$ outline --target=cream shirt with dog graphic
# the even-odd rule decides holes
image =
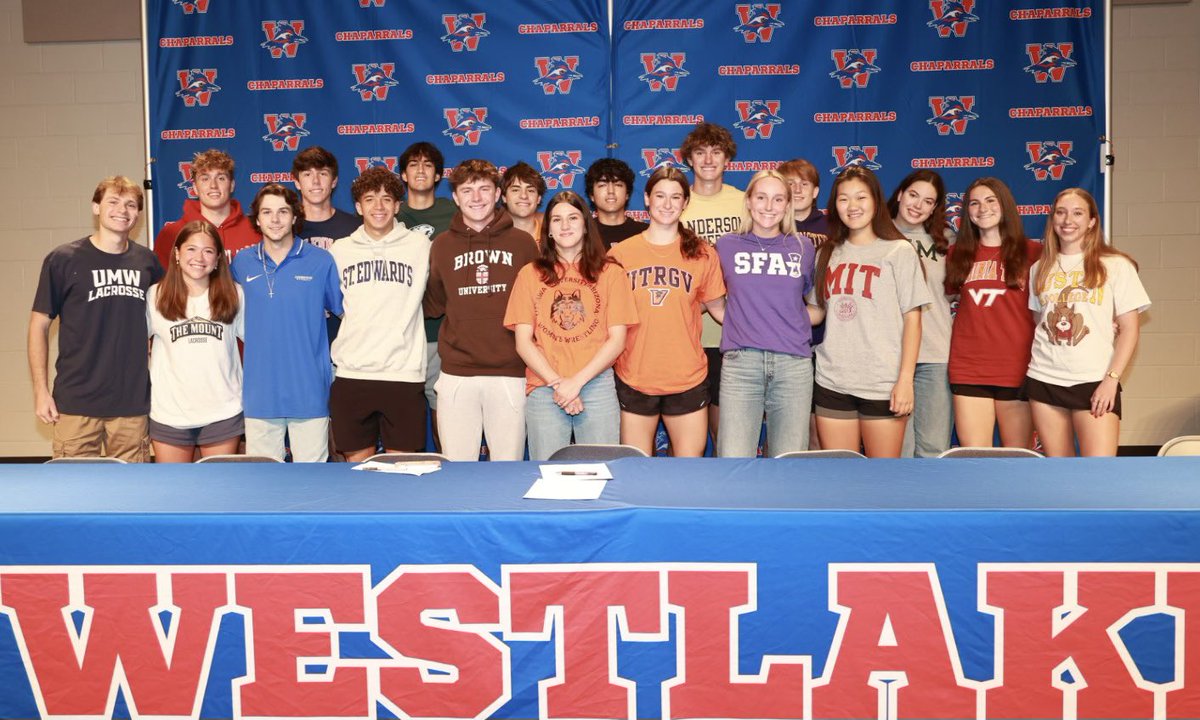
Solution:
[[[1151,302],[1139,278],[1136,267],[1125,257],[1114,255],[1104,257],[1102,261],[1107,273],[1106,282],[1098,288],[1084,288],[1083,254],[1059,256],[1045,286],[1030,294],[1028,307],[1038,315],[1028,375],[1033,379],[1063,387],[1103,380],[1114,352],[1115,333],[1114,322],[1116,317],[1132,311],[1143,312],[1150,307]],[[1041,261],[1030,267],[1030,282],[1036,281]]]

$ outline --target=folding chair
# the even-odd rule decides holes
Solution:
[[[809,459],[832,458],[844,458],[849,459],[853,458],[866,459],[866,456],[855,451],[843,449],[820,449],[816,450],[794,451],[782,453],[776,456],[775,459]]]
[[[203,457],[195,462],[200,463],[275,463],[282,462],[273,457],[258,455],[232,454],[223,454]]]
[[[1187,435],[1173,438],[1162,445],[1157,454],[1159,457],[1170,456],[1189,456],[1200,455],[1200,435]]]
[[[1042,454],[1027,448],[990,447],[957,447],[945,451],[938,455],[939,458],[1043,458]]]
[[[601,462],[629,457],[643,458],[648,457],[643,451],[636,447],[622,444],[572,444],[559,449],[550,456],[549,461],[560,461],[564,460]]]

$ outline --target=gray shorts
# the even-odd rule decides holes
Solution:
[[[427,343],[427,370],[424,388],[424,392],[428,405],[431,410],[437,410],[437,397],[434,388],[436,382],[441,373],[441,361],[436,340]]]
[[[244,415],[240,413],[233,417],[196,428],[177,428],[157,422],[153,419],[149,419],[149,435],[152,440],[182,447],[195,446],[203,446],[241,436],[244,432]]]

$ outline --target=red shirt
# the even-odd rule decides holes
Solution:
[[[951,338],[948,369],[950,383],[1019,387],[1024,380],[1030,360],[1034,323],[1029,308],[1028,269],[1041,255],[1041,244],[1027,239],[1027,258],[1022,270],[1021,287],[1007,288],[999,247],[977,246],[975,257],[966,281],[961,288]],[[947,262],[957,248],[951,245]]]
[[[230,199],[230,213],[217,229],[229,262],[238,251],[257,244],[261,239],[261,235],[254,230],[236,199]],[[153,249],[165,269],[173,261],[172,251],[179,232],[183,225],[191,221],[203,219],[200,201],[190,199],[185,201],[180,219],[166,223],[156,236]]]

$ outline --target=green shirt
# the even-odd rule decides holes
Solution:
[[[427,236],[431,242],[441,233],[447,230],[453,217],[457,211],[457,205],[449,198],[437,197],[431,207],[425,209],[415,210],[403,203],[397,215],[397,219],[405,224],[410,229]],[[442,321],[440,318],[426,318],[424,322],[427,342],[436,342]]]

